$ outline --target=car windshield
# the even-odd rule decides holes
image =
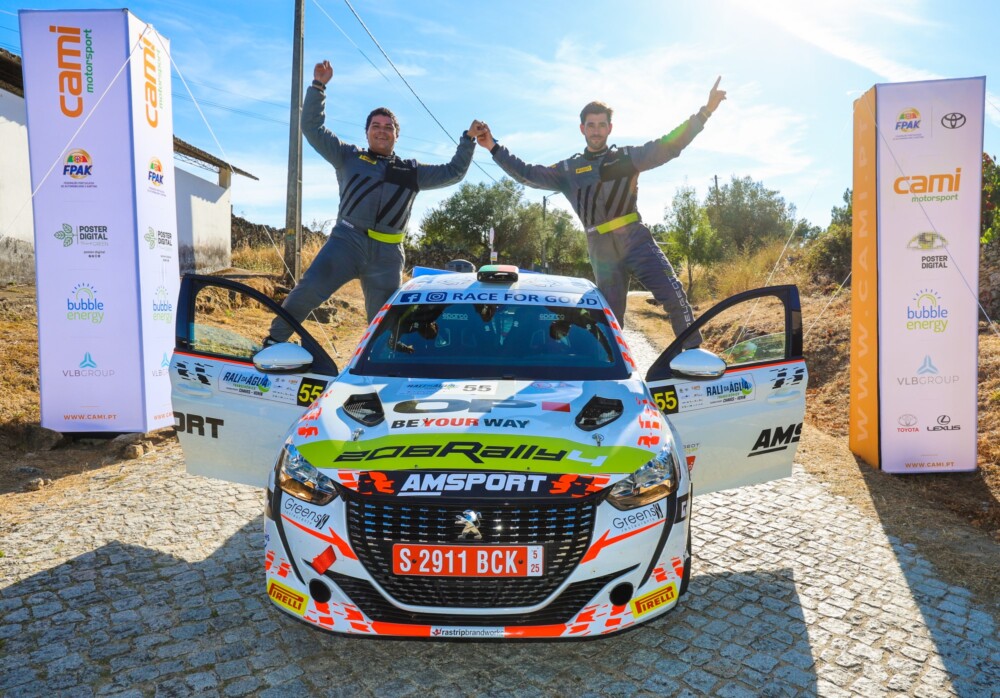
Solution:
[[[455,303],[395,305],[386,313],[353,370],[355,374],[428,378],[556,379],[568,380],[625,379],[629,374],[603,309],[517,304],[486,304]]]

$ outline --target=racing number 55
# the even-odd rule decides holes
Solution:
[[[670,385],[653,389],[651,393],[658,408],[665,414],[673,414],[678,412],[678,401],[675,386]]]
[[[327,381],[320,381],[307,378],[303,379],[297,394],[297,404],[301,406],[307,406],[311,404],[320,396],[327,385]]]

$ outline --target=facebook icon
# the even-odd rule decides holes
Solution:
[[[399,301],[401,303],[415,303],[419,302],[421,295],[419,292],[408,292],[401,294]]]

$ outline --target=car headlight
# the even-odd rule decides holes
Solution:
[[[300,454],[294,445],[287,443],[284,447],[278,463],[278,485],[282,491],[304,501],[318,505],[324,505],[330,502],[337,494],[336,486],[333,480],[323,474]]]
[[[615,507],[621,510],[629,510],[655,502],[675,492],[679,483],[679,469],[672,447],[668,444],[657,455],[633,473],[613,486],[607,500]]]

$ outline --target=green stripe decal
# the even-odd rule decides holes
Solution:
[[[565,439],[535,436],[488,434],[479,435],[438,433],[393,435],[360,442],[329,440],[297,444],[298,451],[313,465],[319,468],[336,468],[366,470],[448,469],[514,471],[528,471],[546,473],[596,474],[601,473],[631,473],[647,462],[653,454],[646,450],[627,446],[601,446],[582,444]]]

